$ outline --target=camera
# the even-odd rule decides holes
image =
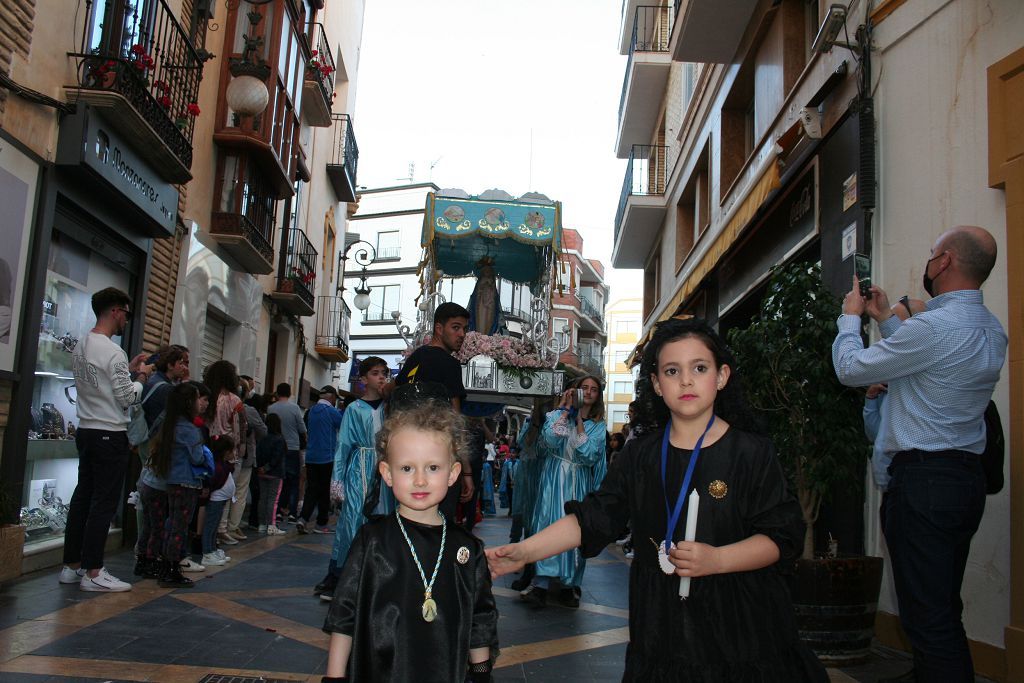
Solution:
[[[584,392],[582,388],[578,388],[574,390],[572,397],[574,407],[579,408],[584,405]]]

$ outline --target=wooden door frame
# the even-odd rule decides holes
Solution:
[[[1024,683],[1024,135],[1019,124],[1024,118],[1024,46],[988,67],[989,187],[1004,189],[1006,204],[1006,259],[1008,303],[1007,328],[1009,339],[1008,362],[1010,389],[1008,414],[1003,421],[1009,425],[1010,496],[1010,620],[1004,632],[1007,682]]]

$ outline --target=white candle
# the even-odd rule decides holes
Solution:
[[[685,532],[684,540],[688,542],[695,542],[695,537],[697,525],[698,512],[700,497],[695,488],[688,497],[688,503]],[[690,589],[691,577],[680,577],[679,596],[684,599],[689,597]]]

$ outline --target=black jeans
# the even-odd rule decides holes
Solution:
[[[79,456],[78,481],[70,502],[66,527],[63,560],[65,564],[81,563],[82,569],[101,569],[104,565],[104,549],[111,522],[117,510],[130,455],[130,449],[126,431],[110,431],[82,428],[76,432],[76,445]]]
[[[306,463],[306,485],[300,519],[308,523],[315,507],[317,512],[316,523],[319,526],[326,526],[329,518],[330,504],[330,485],[333,469],[333,463]]]
[[[930,453],[908,451],[896,455],[889,469],[892,479],[882,503],[881,521],[889,552],[902,625],[912,645],[916,680],[931,683],[974,683],[974,669],[961,617],[963,608],[960,593],[971,540],[979,525],[985,507],[985,478],[978,456],[960,451]]]

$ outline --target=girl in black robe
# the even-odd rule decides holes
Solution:
[[[590,558],[625,533],[627,522],[632,527],[635,555],[630,572],[630,635],[623,680],[723,683],[791,683],[828,681],[824,668],[798,639],[792,604],[780,568],[792,562],[802,548],[804,527],[799,506],[790,492],[770,440],[738,428],[752,425],[727,350],[716,333],[702,321],[672,319],[660,324],[645,349],[641,371],[640,402],[648,423],[644,436],[629,442],[613,463],[598,491],[565,506],[568,515],[552,526],[520,543],[487,550],[493,577],[516,570],[523,565],[577,546]],[[695,488],[700,496],[695,542],[684,542],[686,499]],[[674,528],[666,529],[680,494],[684,500]],[[686,472],[695,450],[699,451],[688,487],[682,490]],[[691,577],[689,598],[680,599],[680,577]],[[659,558],[659,543],[663,549],[666,538],[672,544],[667,557]]]
[[[459,477],[462,469],[457,459],[465,429],[461,418],[450,409],[431,404],[394,413],[377,435],[377,453],[383,455],[379,467],[383,481],[392,488],[399,505],[394,515],[379,516],[362,526],[351,545],[323,629],[332,635],[325,683],[382,681],[432,683],[487,683],[497,650],[497,611],[482,542],[459,526],[446,522],[437,509],[450,487]]]

